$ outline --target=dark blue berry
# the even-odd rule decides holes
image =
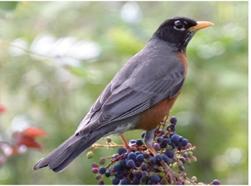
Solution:
[[[142,154],[140,154],[136,156],[136,160],[140,162],[143,162],[144,160],[144,155]]]
[[[175,131],[175,126],[176,125],[172,124],[168,126],[167,129],[169,131]]]
[[[163,141],[163,137],[158,137],[157,140],[158,143],[161,143]]]
[[[126,161],[126,166],[129,168],[135,168],[136,167],[135,162],[131,159]]]
[[[168,144],[171,145],[172,145],[172,142],[170,138],[168,138]]]
[[[154,157],[152,157],[148,160],[150,160],[151,164],[154,164],[152,165],[156,164],[156,158]]]
[[[168,143],[168,139],[164,138],[160,144],[161,149],[162,148],[165,148],[166,147]]]
[[[142,172],[142,177],[145,177],[149,174],[145,171]]]
[[[117,152],[118,152],[119,155],[121,155],[127,152],[128,151],[124,148],[119,148]]]
[[[161,157],[162,160],[168,164],[172,163],[171,162],[171,159],[164,154],[162,154]]]
[[[173,134],[171,137],[171,141],[176,144],[178,144],[178,143],[180,139],[182,137],[176,134]]]
[[[139,172],[135,172],[134,174],[136,178],[140,179],[142,175],[142,172],[138,171]]]
[[[166,150],[165,153],[166,156],[172,159],[173,159],[174,155],[174,152],[170,150]]]
[[[182,147],[184,147],[188,144],[188,140],[185,138],[181,138],[180,143]]]
[[[143,171],[147,170],[147,166],[144,162],[141,166],[141,168]]]
[[[112,179],[112,184],[114,185],[118,185],[120,181],[119,179],[115,177],[115,178]]]
[[[177,122],[177,118],[173,116],[170,118],[170,123],[171,123],[175,125]]]
[[[137,161],[135,162],[136,166],[136,167],[140,167],[142,163],[142,162]]]
[[[111,175],[109,171],[106,171],[105,174],[106,177],[110,177],[110,175]]]
[[[119,163],[121,167],[122,168],[126,166],[126,161],[124,159],[119,162]]]
[[[119,184],[121,185],[125,185],[129,184],[129,180],[126,178],[124,178],[120,180]]]
[[[119,164],[116,164],[113,168],[116,172],[120,171],[122,168],[123,167]]]
[[[214,179],[211,183],[213,185],[220,185],[221,183],[218,179]]]
[[[155,143],[154,142],[153,147],[156,151],[159,151],[160,150],[160,146],[159,143]]]
[[[138,146],[142,146],[143,145],[143,141],[141,140],[137,140],[136,143]]]
[[[159,182],[160,182],[161,179],[160,176],[156,175],[151,175],[153,176],[150,176],[151,183],[155,183],[155,184]]]
[[[100,175],[101,174],[104,174],[106,172],[106,168],[105,167],[101,167],[99,170]]]
[[[173,142],[170,146],[173,148],[171,149],[175,149],[175,144]]]
[[[160,163],[162,159],[160,154],[157,154],[155,157],[157,163]]]
[[[148,176],[146,175],[148,175],[146,171],[143,171],[142,174],[142,178],[141,176],[140,183],[142,184],[146,184],[148,180]]]
[[[136,154],[134,152],[130,152],[128,155],[128,159],[132,159],[135,160],[136,158]]]
[[[133,177],[132,184],[135,185],[139,185],[140,183],[140,179],[135,177],[134,179]]]
[[[144,158],[147,159],[151,156],[150,155],[146,153],[144,153]]]
[[[123,179],[124,177],[123,172],[119,172],[116,174],[114,175],[119,179]]]

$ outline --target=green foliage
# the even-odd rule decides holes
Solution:
[[[248,149],[247,142],[247,108],[248,66],[247,17],[248,11],[246,2],[139,2],[130,5],[139,7],[138,18],[133,22],[121,18],[121,10],[126,8],[124,2],[0,2],[0,19],[1,23],[0,34],[0,49],[1,98],[0,103],[8,107],[8,112],[0,116],[0,136],[10,134],[9,125],[15,126],[14,119],[18,116],[26,116],[34,125],[47,131],[48,136],[40,141],[44,147],[43,152],[30,152],[23,156],[10,159],[6,165],[0,168],[0,184],[94,184],[95,180],[90,170],[92,160],[82,156],[72,163],[64,172],[57,174],[51,172],[47,169],[36,172],[31,171],[33,164],[74,132],[78,124],[105,86],[128,58],[141,49],[160,23],[168,17],[179,16],[186,16],[200,20],[206,20],[214,22],[215,26],[197,33],[189,44],[187,52],[189,60],[189,72],[182,92],[173,109],[171,114],[177,116],[183,125],[177,126],[181,134],[186,137],[197,147],[196,152],[197,162],[187,169],[190,175],[195,175],[206,183],[210,182],[212,178],[219,178],[223,184],[247,184]],[[91,51],[86,52],[90,47],[81,51],[89,55],[93,53],[96,57],[76,59],[66,55],[76,55],[76,53],[63,53],[60,43],[64,37],[74,37],[75,41],[68,39],[68,48],[64,50],[68,51],[80,41],[91,41],[98,45],[100,53],[93,47]],[[47,45],[33,51],[36,42],[39,38],[50,35],[55,40],[52,48],[46,52],[38,53],[49,49]],[[93,156],[94,160],[98,161],[99,157],[109,155],[116,151],[97,150]],[[131,131],[126,133],[127,138],[136,138],[141,131]],[[112,139],[118,142],[119,138],[115,135]],[[57,55],[51,55],[58,51]]]
[[[0,6],[0,10],[5,11],[11,11],[15,10],[18,4],[18,2],[1,2]]]
[[[123,55],[132,55],[138,52],[144,46],[142,42],[137,39],[133,34],[129,32],[124,29],[120,28],[113,28],[109,33],[109,35],[113,43],[115,50],[116,51]],[[131,47],[128,47],[129,46]]]

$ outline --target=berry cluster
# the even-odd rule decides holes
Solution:
[[[100,185],[104,184],[105,177],[111,178],[113,185],[119,185],[131,184],[135,185],[140,184],[150,185],[157,184],[201,184],[194,175],[190,179],[185,171],[185,165],[194,161],[196,161],[196,157],[192,154],[195,148],[187,139],[177,134],[175,130],[177,121],[176,117],[172,117],[169,122],[161,123],[159,127],[155,131],[153,147],[157,153],[152,153],[144,144],[142,139],[132,140],[129,141],[129,148],[120,147],[117,151],[117,153],[112,156],[108,164],[105,167],[106,158],[101,158],[98,164],[94,163],[92,166],[92,171],[96,176],[97,181]],[[213,180],[210,184],[220,184],[219,180]],[[143,133],[141,138],[144,138],[145,133]]]

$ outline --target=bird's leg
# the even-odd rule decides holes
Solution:
[[[127,140],[123,134],[122,132],[121,134],[119,134],[125,147],[128,149],[130,149],[129,144],[128,146],[128,141]]]
[[[146,131],[144,139],[144,141],[148,150],[154,155],[158,154],[157,153],[155,149],[153,147],[153,142],[154,134],[156,129],[153,129],[149,131]]]
[[[159,124],[158,123],[157,129],[161,130],[162,129],[164,128],[169,116],[169,114],[166,114]]]
[[[165,124],[167,121],[169,117],[169,114],[168,114],[166,115],[165,115],[162,122]]]

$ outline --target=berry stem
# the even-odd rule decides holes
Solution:
[[[123,134],[120,134],[120,136],[125,147],[125,148],[130,149],[130,145],[129,147],[128,142],[127,140]]]

